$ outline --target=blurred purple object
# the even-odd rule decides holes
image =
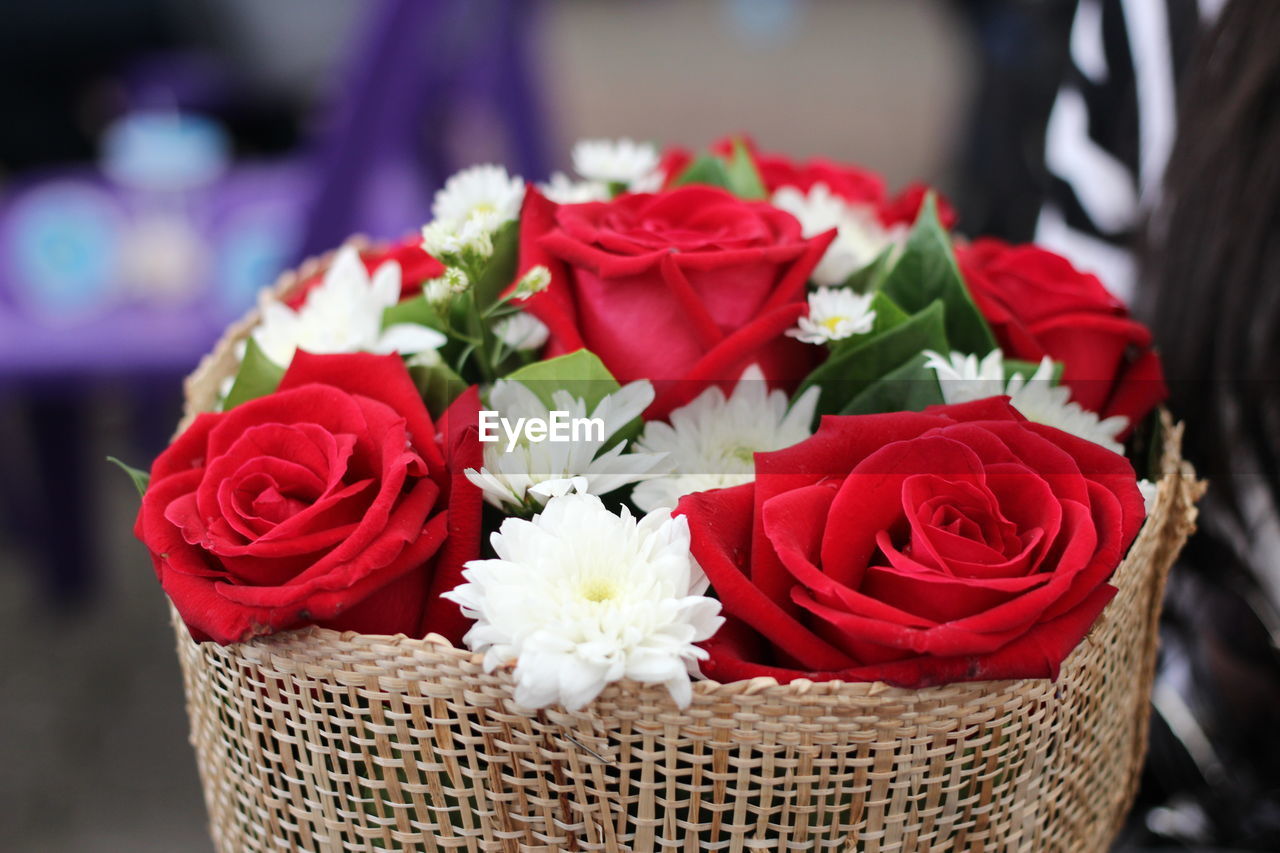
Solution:
[[[486,104],[505,132],[513,168],[528,179],[545,178],[548,162],[546,134],[530,45],[535,1],[527,0],[385,0],[368,15],[369,26],[355,50],[316,153],[317,188],[311,203],[302,246],[303,256],[328,250],[356,232],[389,239],[428,221],[432,193],[449,173],[468,163],[449,163],[445,148],[448,127],[462,104]]]
[[[208,186],[182,192],[180,197],[135,191],[105,181],[89,170],[67,171],[25,184],[0,202],[0,380],[50,374],[123,374],[190,369],[218,338],[223,328],[251,306],[257,289],[270,283],[287,263],[296,246],[306,176],[295,164],[239,166]]]

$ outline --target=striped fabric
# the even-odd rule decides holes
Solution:
[[[1177,87],[1199,33],[1216,15],[1226,0],[1080,0],[1070,34],[1070,66],[1056,97],[1046,130],[1045,157],[1052,184],[1038,220],[1035,241],[1070,258],[1080,268],[1096,274],[1118,296],[1128,302],[1135,288],[1134,241],[1142,222],[1157,202],[1177,123]]]

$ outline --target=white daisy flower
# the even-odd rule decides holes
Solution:
[[[585,179],[606,184],[620,184],[629,186],[634,182],[649,178],[657,169],[660,159],[657,148],[649,143],[639,143],[627,138],[617,140],[599,139],[578,141],[573,147],[572,158],[575,171]]]
[[[397,352],[406,355],[434,351],[446,342],[446,337],[437,331],[418,324],[404,323],[382,328],[383,312],[400,301],[400,266],[394,262],[383,263],[370,278],[356,250],[348,245],[339,251],[320,285],[310,291],[304,304],[295,310],[265,294],[261,303],[262,322],[251,335],[265,356],[280,367],[287,367],[298,348],[317,354],[364,352],[386,354]]]
[[[795,187],[780,187],[773,195],[772,204],[796,217],[801,225],[803,236],[809,238],[836,228],[838,233],[811,275],[813,282],[820,286],[840,285],[851,275],[871,263],[888,247],[899,249],[905,242],[908,230],[903,224],[887,228],[880,221],[874,208],[869,205],[851,203],[831,193],[826,184],[817,183],[806,193]]]
[[[495,324],[494,331],[499,340],[512,350],[538,350],[545,344],[549,335],[549,331],[545,324],[529,313],[519,312],[503,318]]]
[[[661,507],[674,508],[681,496],[695,492],[738,485],[754,480],[754,454],[789,447],[809,437],[820,388],[810,388],[788,408],[788,395],[780,390],[770,391],[760,368],[754,364],[745,371],[728,398],[718,386],[709,388],[688,404],[670,413],[670,423],[650,421],[636,444],[637,450],[669,454],[677,473],[642,481],[633,489],[632,500],[641,510],[650,511]]]
[[[665,454],[628,452],[625,440],[605,450],[613,436],[640,415],[654,399],[654,389],[648,381],[639,379],[604,397],[588,416],[602,427],[587,429],[574,440],[530,442],[523,433],[512,447],[500,429],[497,441],[484,441],[484,465],[480,470],[466,469],[467,478],[482,490],[486,501],[503,510],[517,510],[540,507],[561,482],[583,477],[581,491],[604,495],[621,487],[671,469]],[[550,420],[552,411],[527,387],[518,381],[498,380],[488,394],[488,405],[510,424],[516,424],[520,418]],[[553,408],[570,421],[587,417],[585,401],[560,388],[553,393]]]
[[[451,176],[434,196],[432,207],[433,219],[456,227],[467,221],[474,213],[491,214],[495,228],[505,222],[518,218],[525,191],[524,181],[519,176],[511,176],[501,165],[485,164],[467,168]]]
[[[1123,453],[1123,446],[1117,437],[1128,427],[1128,419],[1122,415],[1103,419],[1070,400],[1070,388],[1052,385],[1054,366],[1051,358],[1045,357],[1029,379],[1017,373],[1005,380],[1002,351],[996,349],[980,360],[976,356],[953,352],[948,358],[934,351],[926,351],[926,366],[934,369],[946,404],[957,404],[994,396],[1008,395],[1014,408],[1031,421],[1048,425],[1094,442],[1115,452]]]
[[[612,196],[607,184],[592,180],[575,181],[563,172],[554,172],[547,183],[539,184],[539,189],[546,198],[558,204],[574,204],[598,201],[608,201]]]
[[[808,316],[799,318],[797,328],[788,330],[786,334],[804,342],[818,345],[868,332],[872,329],[876,314],[870,307],[873,298],[872,294],[859,294],[847,288],[829,288],[823,287],[811,293],[808,298],[809,307]]]
[[[692,698],[691,676],[699,675],[698,662],[708,656],[696,643],[711,638],[724,622],[718,601],[704,595],[709,581],[691,555],[687,519],[660,510],[637,520],[624,508],[615,516],[592,494],[570,494],[550,499],[542,513],[531,520],[508,518],[490,539],[497,559],[469,561],[462,575],[466,582],[444,596],[460,605],[464,615],[477,621],[463,638],[470,649],[483,653],[486,672],[514,662],[515,703],[529,709],[558,704],[576,711],[595,699],[607,684],[626,678],[643,683],[664,685],[678,706],[687,707]]]

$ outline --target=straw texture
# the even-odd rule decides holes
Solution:
[[[434,636],[418,639],[305,629],[225,647],[195,643],[174,615],[192,733],[215,843],[220,852],[402,850],[451,851],[626,850],[1105,851],[1132,802],[1144,756],[1160,607],[1167,570],[1191,530],[1201,486],[1179,455],[1181,432],[1166,419],[1166,441],[1156,506],[1113,581],[1120,591],[1063,666],[1059,679],[968,683],[914,690],[864,683],[699,682],[690,708],[677,710],[661,687],[613,684],[583,713],[516,708],[509,673],[485,674],[477,657]],[[237,326],[188,382],[188,417],[211,406],[216,383],[231,369],[230,346],[249,326]]]

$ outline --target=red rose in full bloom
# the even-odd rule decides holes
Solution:
[[[373,275],[382,264],[389,262],[397,262],[401,269],[401,297],[405,298],[417,294],[424,282],[444,274],[445,266],[421,247],[421,238],[416,235],[400,242],[382,248],[361,250],[360,256],[369,274]],[[296,310],[305,304],[309,292],[323,282],[323,272],[313,275],[294,287],[284,300],[289,307]]]
[[[520,271],[544,264],[551,272],[550,286],[525,304],[551,330],[547,355],[553,356],[585,347],[597,355],[619,381],[652,379],[659,394],[648,415],[656,418],[691,399],[710,382],[735,381],[748,364],[759,363],[767,379],[777,384],[794,385],[813,367],[814,349],[784,335],[806,309],[806,281],[834,234],[805,239],[796,218],[763,202],[744,201],[720,189],[694,185],[656,194],[625,194],[610,202],[556,205],[530,188],[521,217]]]
[[[1036,362],[1047,356],[1063,364],[1062,382],[1071,389],[1073,401],[1105,417],[1120,415],[1129,418],[1131,428],[1168,395],[1150,331],[1130,316],[1124,305],[1109,292],[1095,276],[1077,271],[1066,258],[1032,245],[1014,246],[987,237],[957,248],[957,260],[969,290],[1007,357]]]
[[[398,356],[308,354],[298,352],[275,393],[243,403],[228,412],[202,414],[155,461],[134,531],[150,550],[161,583],[196,639],[229,643],[306,624],[371,633],[461,636],[457,609],[437,597],[459,581],[463,562],[479,554],[480,494],[461,474],[461,466],[476,463],[474,435],[465,429],[444,429],[447,447],[442,447],[432,420]],[[474,424],[468,410],[479,406],[474,391],[464,395],[444,417]]]
[[[1116,590],[1107,583],[1141,526],[1146,513],[1133,468],[1122,456],[1059,430],[1026,421],[1001,397],[958,406],[936,407],[925,412],[826,417],[814,437],[782,451],[757,454],[754,483],[685,496],[676,510],[689,518],[693,554],[710,579],[731,622],[708,643],[704,674],[724,682],[758,676],[885,682],[912,687],[963,680],[1055,677],[1062,660],[1076,647]]]

